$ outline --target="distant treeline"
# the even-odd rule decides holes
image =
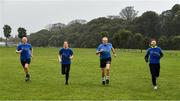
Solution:
[[[104,17],[100,17],[87,22],[84,20],[80,20],[82,19],[72,21],[68,24],[67,25],[60,23],[49,25],[46,28],[39,31],[35,33],[30,34],[29,38],[29,42],[34,46],[48,47],[57,47],[62,46],[64,40],[68,40],[71,46],[71,47],[88,48],[92,48],[97,47],[98,44],[101,43],[101,39],[104,35],[109,37],[109,41],[117,48],[140,49],[144,49],[148,47],[149,45],[149,41],[152,39],[156,39],[158,43],[159,46],[164,49],[180,49],[180,5],[176,4],[169,10],[164,11],[160,14],[155,13],[157,12],[152,11],[148,11],[144,12],[141,16],[137,16],[138,12],[131,6],[125,8],[120,11],[119,15],[116,15]]]

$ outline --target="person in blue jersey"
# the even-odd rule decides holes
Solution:
[[[115,49],[113,47],[111,43],[108,43],[108,37],[103,37],[102,40],[102,44],[99,45],[96,50],[96,55],[99,55],[100,57],[100,64],[102,76],[102,83],[103,85],[108,84],[109,84],[110,71],[111,57],[111,51],[112,51],[114,56],[116,57]]]
[[[24,70],[25,74],[25,81],[29,81],[30,79],[29,69],[29,65],[31,61],[31,57],[33,56],[33,50],[31,44],[27,43],[28,39],[27,41],[27,37],[23,37],[22,39],[22,43],[21,43],[17,46],[16,53],[20,54],[20,60]]]
[[[73,57],[73,53],[72,49],[69,48],[69,45],[67,41],[64,41],[63,49],[62,47],[59,51],[59,53],[58,57],[60,64],[61,62],[61,71],[62,75],[65,75],[65,81],[66,79],[65,84],[66,85],[68,85],[69,74],[70,70],[71,61]]]
[[[151,47],[147,49],[147,52],[145,56],[145,60],[148,64],[149,61],[149,65],[152,79],[152,83],[155,90],[158,88],[156,81],[159,76],[160,70],[160,60],[163,56],[163,52],[162,52],[161,48],[156,45],[156,40],[152,40],[151,43]]]

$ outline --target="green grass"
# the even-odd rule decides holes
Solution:
[[[30,70],[32,82],[26,83],[24,80],[24,74],[23,70],[19,61],[19,56],[15,52],[15,48],[6,48],[0,47],[0,100],[39,100],[46,100],[50,99],[53,100],[61,99],[92,100],[116,100],[120,99],[129,100],[146,100],[153,99],[160,100],[164,99],[167,100],[169,99],[180,100],[180,51],[165,51],[165,55],[161,62],[161,70],[160,77],[158,80],[159,88],[156,92],[152,88],[150,74],[148,64],[145,63],[143,58],[145,54],[145,51],[142,53],[136,50],[130,50],[125,52],[124,50],[118,50],[117,52],[118,58],[113,58],[111,68],[110,85],[101,86],[101,74],[99,66],[99,57],[95,55],[95,49],[74,49],[75,56],[72,63],[71,68],[70,79],[68,87],[64,85],[64,76],[60,75],[60,65],[57,60],[58,48],[34,48],[34,56],[30,66]]]

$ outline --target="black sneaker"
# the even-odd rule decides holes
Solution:
[[[102,85],[105,85],[105,81],[102,81]]]
[[[26,83],[28,81],[30,81],[30,75],[28,75],[30,74],[26,75],[25,79]]]
[[[109,80],[107,78],[106,80],[106,84],[109,84]]]
[[[65,85],[68,85],[68,82],[65,82]]]

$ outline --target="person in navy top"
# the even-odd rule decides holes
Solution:
[[[29,65],[31,61],[31,57],[33,56],[33,50],[31,44],[27,43],[27,38],[25,37],[22,38],[22,43],[21,43],[17,46],[16,53],[20,54],[20,60],[23,67],[26,75],[25,80],[25,81],[29,81],[30,79],[29,69]]]
[[[149,61],[149,65],[152,78],[152,83],[154,87],[154,89],[157,89],[156,79],[159,77],[160,69],[160,60],[163,56],[162,49],[156,45],[156,40],[152,40],[151,43],[151,47],[147,49],[147,52],[145,56],[145,60],[148,64]]]
[[[110,71],[111,57],[111,51],[112,51],[114,56],[116,57],[115,50],[110,42],[109,44],[108,41],[108,37],[103,37],[102,40],[102,44],[99,45],[96,50],[96,54],[100,56],[100,64],[102,75],[102,84],[104,85],[106,84],[104,83],[109,84],[109,75],[110,77],[109,73]]]
[[[65,75],[65,80],[66,78],[65,84],[68,85],[69,74],[70,70],[71,60],[73,57],[73,53],[72,49],[69,48],[69,45],[67,41],[64,41],[63,49],[62,47],[59,51],[59,53],[58,57],[60,64],[61,62],[61,71],[62,75]]]

